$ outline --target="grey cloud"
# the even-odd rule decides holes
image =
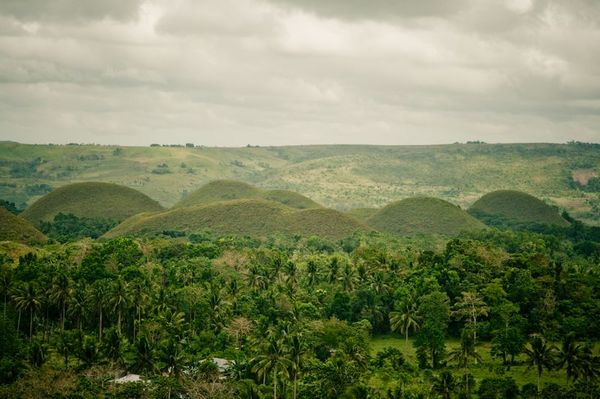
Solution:
[[[106,17],[122,21],[129,20],[137,16],[142,0],[2,0],[0,3],[0,14],[8,15],[24,21],[46,21],[79,22],[91,20],[102,19]]]
[[[426,0],[414,1],[392,0],[285,0],[267,0],[274,3],[289,7],[302,9],[328,17],[337,18],[362,19],[386,19],[402,17],[417,17],[440,16],[451,15],[459,12],[471,1],[467,0]]]

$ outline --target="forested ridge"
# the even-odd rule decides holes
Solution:
[[[113,398],[233,398],[443,398],[466,397],[493,398],[587,398],[598,397],[600,314],[600,251],[597,242],[560,235],[490,229],[448,239],[438,237],[402,238],[375,233],[360,233],[342,240],[277,236],[263,239],[237,238],[201,232],[178,238],[119,238],[102,241],[85,240],[30,246],[2,243],[2,316],[0,326],[0,397]],[[115,379],[129,373],[141,374],[144,382],[114,383]]]

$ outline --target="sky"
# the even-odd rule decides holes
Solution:
[[[0,139],[31,143],[86,143],[136,145],[180,143],[214,146],[326,144],[433,144],[481,140],[487,142],[600,142],[600,1],[594,0],[232,0],[0,0]]]

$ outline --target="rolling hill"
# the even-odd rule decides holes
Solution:
[[[0,207],[0,241],[12,241],[24,243],[42,243],[47,241],[46,236],[33,227],[30,222],[20,217],[13,214],[2,207]]]
[[[510,226],[511,225],[540,224],[563,226],[568,226],[569,224],[565,219],[561,217],[557,209],[550,206],[541,200],[533,196],[523,192],[512,190],[499,190],[484,195],[469,208],[469,213],[486,223],[494,225],[498,224]]]
[[[228,234],[259,237],[267,236],[276,233],[295,235],[316,235],[333,239],[343,238],[359,230],[367,231],[369,228],[338,211],[320,208],[298,210],[276,202],[257,199],[241,199],[183,207],[177,207],[163,212],[139,214],[128,219],[104,235],[105,239],[123,235],[137,235],[154,234],[169,230],[192,232],[205,229],[209,229],[220,234]]]
[[[145,195],[133,189],[127,187],[109,183],[87,182],[67,185],[59,188],[42,197],[25,210],[21,215],[35,225],[43,221],[51,221],[57,213],[73,214],[79,217],[100,218],[121,221],[137,213],[159,211],[163,209],[158,203]]]
[[[390,233],[407,236],[425,234],[455,235],[463,231],[483,229],[485,225],[457,206],[440,199],[428,197],[413,197],[389,204],[367,219],[367,224],[378,230]]]
[[[321,206],[309,198],[295,192],[287,190],[263,190],[243,182],[231,180],[214,180],[188,195],[173,207],[183,207],[197,205],[203,205],[223,201],[239,199],[262,199],[277,202],[298,209],[318,208]]]
[[[218,148],[199,146],[168,146],[134,147],[90,145],[32,145],[0,141],[0,198],[15,203],[23,209],[51,190],[67,184],[87,181],[110,182],[133,188],[160,202],[164,207],[170,207],[202,185],[214,180],[223,179],[242,181],[263,189],[286,189],[305,195],[325,207],[341,210],[370,207],[381,207],[393,201],[414,196],[429,196],[443,199],[466,209],[487,192],[507,189],[524,191],[568,211],[571,215],[588,223],[600,225],[600,193],[588,178],[600,175],[600,145],[583,143],[553,144],[538,143],[504,144],[456,144],[421,146],[325,145],[313,146]]]

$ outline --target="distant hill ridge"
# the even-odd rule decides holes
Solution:
[[[40,222],[52,220],[57,213],[73,214],[79,217],[100,218],[121,221],[133,215],[143,212],[150,212],[164,210],[161,206],[154,200],[134,189],[116,184],[95,182],[84,182],[71,184],[60,187],[42,197],[26,209],[21,215],[34,225],[39,226]]]
[[[493,225],[503,224],[510,225],[539,224],[563,226],[568,226],[569,224],[565,219],[560,216],[558,210],[545,203],[545,202],[529,194],[520,191],[512,190],[498,190],[484,195],[469,208],[469,213],[487,223]]]
[[[442,235],[455,235],[464,231],[480,230],[486,228],[484,224],[473,217],[459,207],[441,199],[429,197],[413,197],[394,202],[384,207],[365,220],[368,225],[380,231],[401,235],[437,234]]]
[[[39,231],[28,221],[18,216],[13,214],[4,208],[0,206],[0,241],[12,241],[24,243],[43,243],[47,241],[47,237]]]
[[[352,218],[338,211],[324,208],[304,209],[295,209],[277,202],[259,199],[237,199],[228,201],[214,202],[209,204],[177,207],[166,211],[154,213],[145,213],[131,217],[104,235],[106,239],[123,235],[134,235],[155,234],[170,230],[192,232],[207,229],[223,234],[262,237],[277,233],[306,236],[315,235],[333,239],[340,239],[350,235],[356,231],[369,231],[369,228]]]
[[[281,203],[290,207],[299,209],[320,208],[319,204],[307,197],[295,192],[286,190],[263,190],[243,182],[232,180],[214,180],[188,195],[174,206],[175,208],[196,205],[206,204],[223,201],[239,199],[263,199]]]

